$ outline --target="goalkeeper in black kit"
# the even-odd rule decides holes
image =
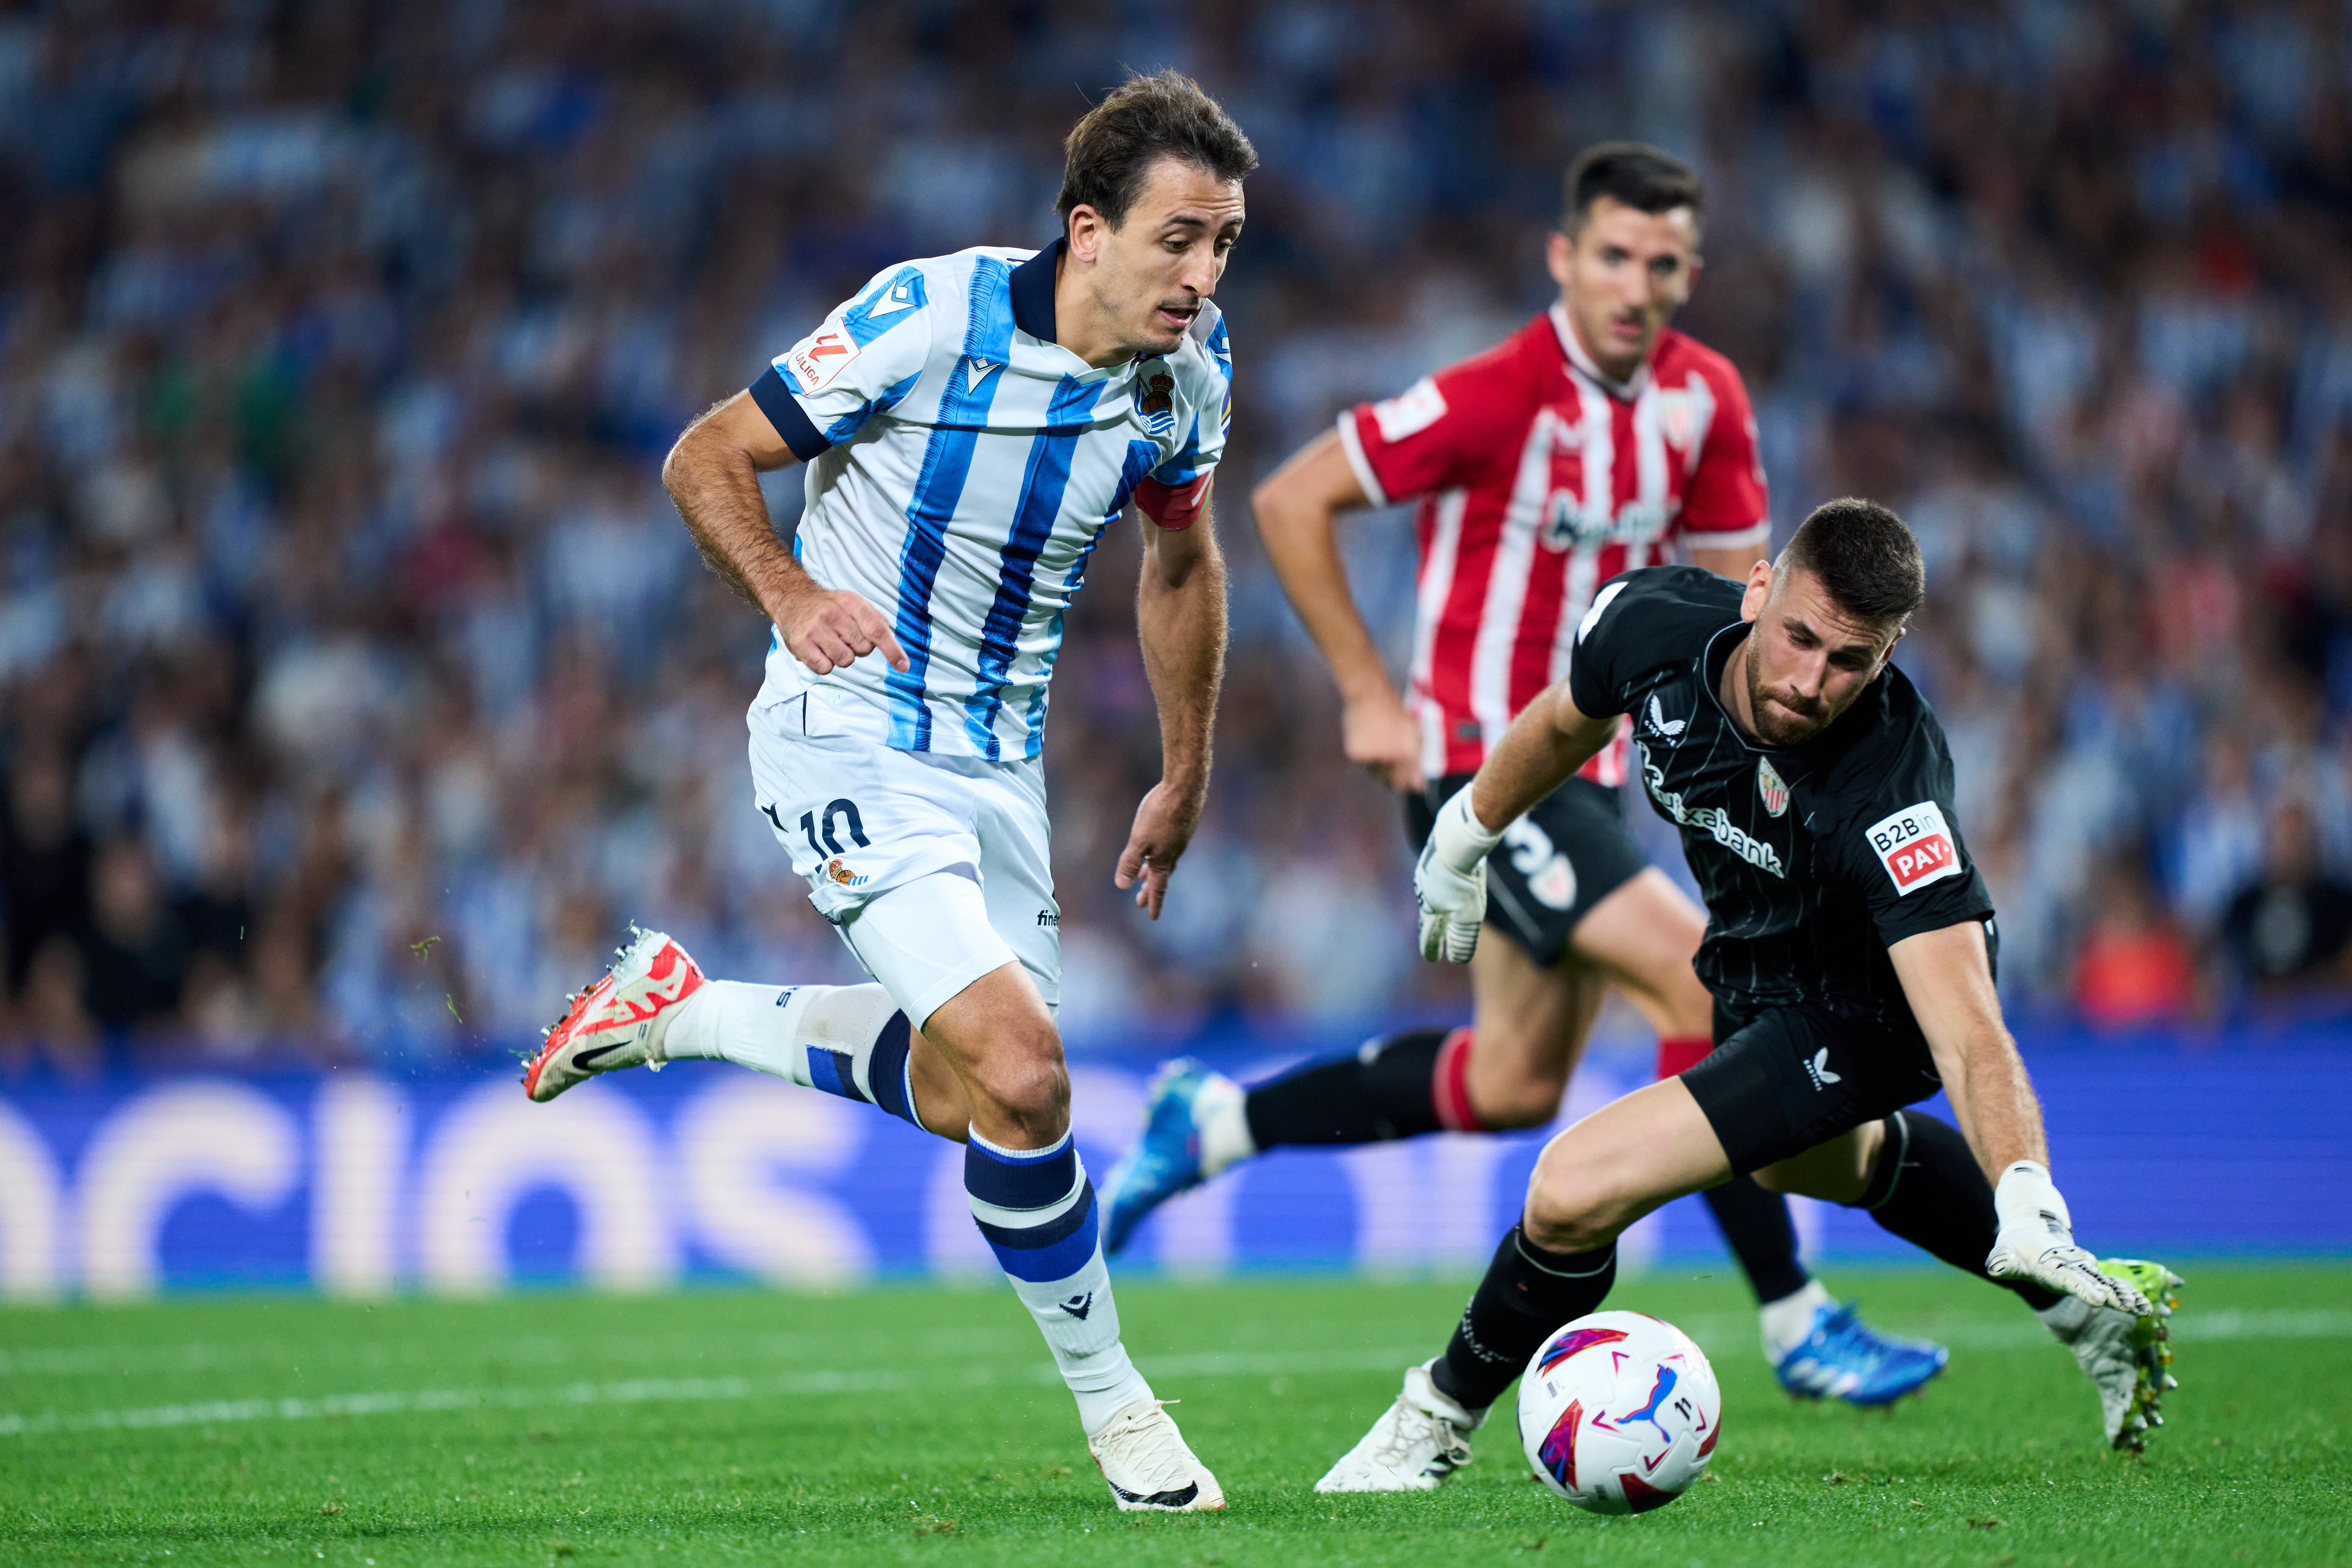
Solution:
[[[1444,1354],[1408,1372],[1399,1400],[1318,1485],[1328,1491],[1428,1489],[1469,1457],[1464,1441],[1552,1331],[1599,1308],[1614,1280],[1616,1237],[1670,1199],[1750,1173],[1766,1187],[1866,1209],[1880,1225],[1961,1269],[2014,1291],[2070,1349],[2099,1392],[2110,1444],[2136,1451],[2157,1425],[2170,1358],[2163,1324],[2179,1279],[2157,1264],[2098,1259],[2074,1244],[2067,1207],[2050,1174],[2039,1103],[1999,1010],[1993,910],[1952,812],[1952,763],[1937,718],[1889,655],[1925,595],[1921,557],[1907,527],[1883,506],[1845,499],[1813,511],[1775,563],[1757,563],[1744,585],[1687,565],[1633,570],[1606,585],[1577,628],[1569,674],[1524,710],[1473,781],[1443,809],[1415,871],[1424,957],[1468,960],[1485,912],[1484,861],[1505,828],[1608,742],[1618,715],[1629,715],[1643,784],[1654,808],[1676,825],[1710,917],[1696,969],[1717,1002],[1716,1050],[1693,1068],[1629,1094],[1559,1134],[1543,1151],[1520,1222],[1505,1237]],[[1908,1109],[1944,1089],[1959,1128]]]

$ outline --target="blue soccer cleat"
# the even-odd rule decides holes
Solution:
[[[1945,1369],[1949,1352],[1940,1344],[1882,1335],[1859,1320],[1856,1302],[1818,1308],[1809,1335],[1775,1363],[1774,1371],[1784,1389],[1796,1397],[1814,1399],[1832,1395],[1861,1408],[1888,1405],[1920,1387]]]
[[[1150,1085],[1142,1136],[1111,1171],[1098,1194],[1106,1218],[1102,1242],[1108,1254],[1118,1253],[1138,1226],[1160,1204],[1198,1185],[1205,1179],[1195,1108],[1204,1093],[1239,1093],[1237,1085],[1189,1058],[1164,1062]]]

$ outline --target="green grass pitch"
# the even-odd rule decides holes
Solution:
[[[1477,1436],[1477,1462],[1436,1495],[1318,1499],[1310,1485],[1393,1395],[1402,1365],[1442,1343],[1465,1285],[1276,1279],[1213,1285],[1127,1283],[1120,1297],[1129,1342],[1228,1491],[1223,1516],[1125,1516],[1113,1510],[1028,1319],[1002,1287],[800,1296],[707,1291],[635,1300],[532,1294],[489,1301],[353,1304],[247,1297],[0,1312],[0,1562],[375,1564],[682,1562],[1239,1565],[1258,1563],[1969,1564],[2352,1563],[2352,1267],[2189,1268],[2169,1422],[2144,1463],[2103,1450],[2094,1396],[2069,1360],[2005,1294],[1942,1273],[1828,1271],[1885,1326],[1946,1337],[1955,1363],[1924,1395],[1884,1414],[1792,1403],[1775,1390],[1754,1346],[1751,1312],[1728,1273],[1664,1269],[1622,1284],[1612,1301],[1678,1321],[1711,1352],[1725,1390],[1726,1433],[1709,1480],[1667,1509],[1635,1520],[1585,1517],[1533,1485],[1507,1426]]]

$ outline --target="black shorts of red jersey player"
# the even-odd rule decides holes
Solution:
[[[1568,955],[1577,929],[1594,908],[1650,865],[1625,824],[1621,792],[1582,776],[1568,781],[1506,830],[1504,840],[1488,860],[1489,924],[1506,934],[1538,965],[1550,967]],[[1452,773],[1403,800],[1406,836],[1416,855],[1426,840],[1436,812],[1472,775]]]

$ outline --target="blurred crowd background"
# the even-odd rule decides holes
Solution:
[[[854,974],[751,807],[742,726],[767,629],[700,567],[656,481],[667,442],[885,263],[973,245],[1049,242],[1064,132],[1129,67],[1181,66],[1223,99],[1265,159],[1223,293],[1237,363],[1234,434],[1219,489],[1235,633],[1209,821],[1154,927],[1111,888],[1112,861],[1159,759],[1131,621],[1132,541],[1108,544],[1071,630],[1048,730],[1072,1037],[1113,1050],[1231,1015],[1330,1023],[1457,1005],[1456,981],[1413,961],[1397,805],[1340,760],[1333,689],[1266,570],[1246,515],[1250,484],[1339,411],[1494,341],[1547,301],[1539,253],[1567,158],[1589,140],[1638,135],[1690,157],[1710,183],[1706,273],[1682,324],[1731,355],[1753,389],[1779,526],[1845,491],[1895,503],[1929,550],[1930,607],[1903,652],[1954,738],[1963,824],[1998,896],[2011,1005],[2112,1025],[2336,1006],[2352,914],[2352,12],[2335,1],[2024,0],[2004,5],[1562,0],[765,4],[639,0],[89,0],[0,16],[0,887],[6,928],[0,1065],[88,1071],[109,1060],[488,1059],[533,1038],[635,920],[676,931],[715,973],[786,981]],[[1349,555],[1366,608],[1401,654],[1410,615],[1411,533],[1398,512],[1353,523]],[[800,505],[791,475],[771,490],[782,528]]]

